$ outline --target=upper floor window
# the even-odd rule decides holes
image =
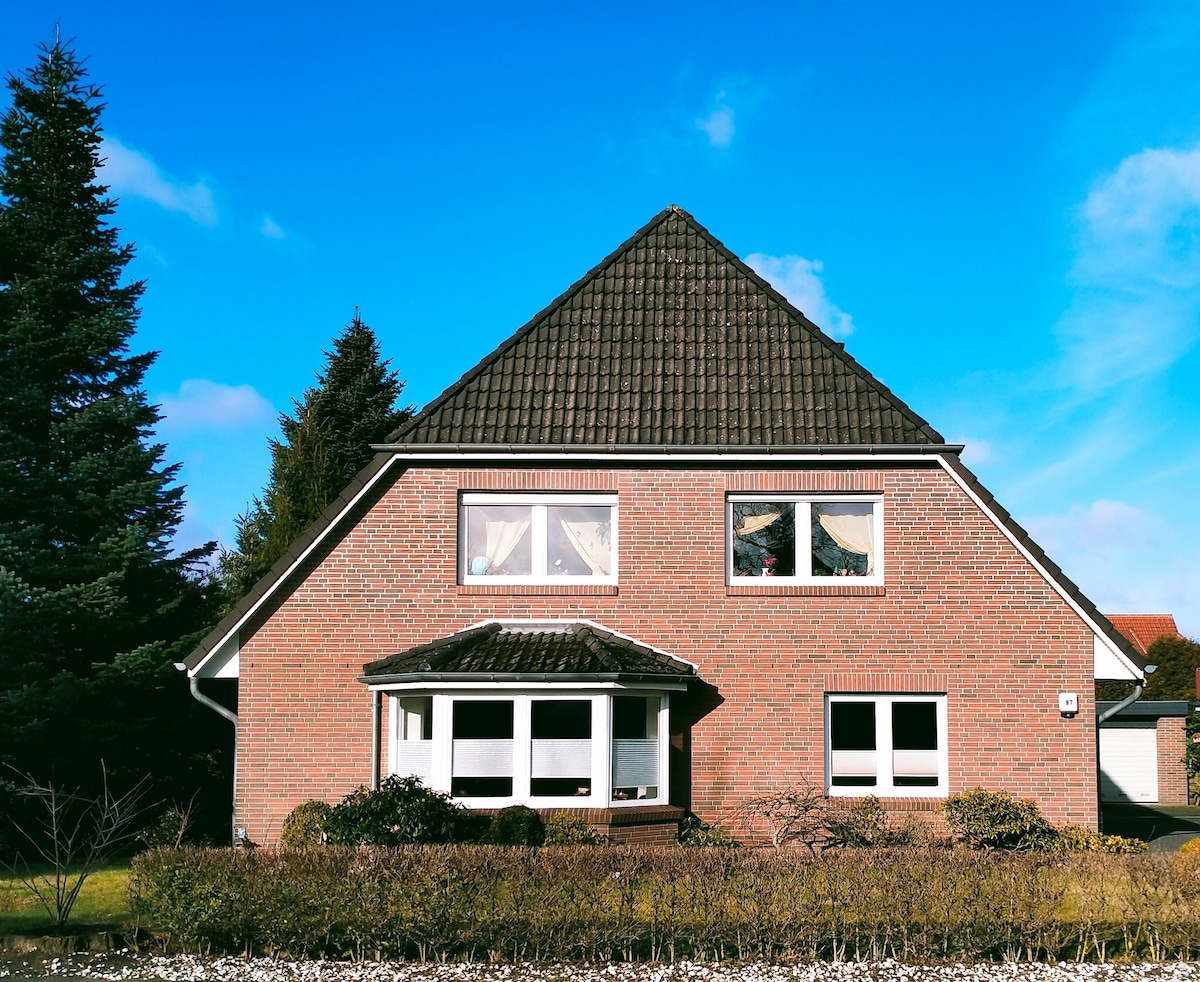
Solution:
[[[552,495],[469,493],[462,496],[460,519],[460,574],[462,583],[483,582],[540,583],[554,582],[560,578],[586,578],[594,582],[617,583],[617,504],[615,495]]]
[[[835,499],[776,495],[732,495],[727,504],[728,575],[732,581],[765,576],[783,578],[789,582],[821,582],[833,576],[853,577],[868,584],[882,583],[882,502],[877,498]]]

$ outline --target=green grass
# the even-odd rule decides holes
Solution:
[[[67,928],[117,929],[130,919],[130,913],[125,893],[131,872],[128,863],[103,868],[88,877],[67,922]],[[19,878],[0,873],[0,934],[27,934],[53,930],[53,919]],[[40,872],[50,873],[48,869]]]

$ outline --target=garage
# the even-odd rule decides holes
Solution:
[[[1102,726],[1099,732],[1100,788],[1101,801],[1157,802],[1159,798],[1157,766],[1158,757],[1156,720],[1138,720],[1125,722],[1110,722]]]

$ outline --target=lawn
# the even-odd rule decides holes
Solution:
[[[68,927],[99,930],[118,929],[128,921],[130,915],[126,894],[130,873],[128,862],[98,870],[87,879],[67,923]],[[20,879],[6,873],[0,875],[0,935],[13,934],[34,934],[53,930],[53,919]]]

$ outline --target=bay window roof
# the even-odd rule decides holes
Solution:
[[[684,682],[695,677],[695,665],[589,621],[492,621],[468,628],[450,636],[365,664],[359,680],[370,685],[448,681],[669,681]]]

